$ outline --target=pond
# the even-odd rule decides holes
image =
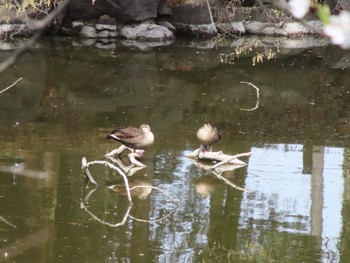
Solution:
[[[252,45],[233,60],[224,61],[236,48],[231,46],[210,47],[210,42],[178,40],[170,46],[147,48],[123,43],[83,43],[79,39],[61,38],[47,38],[40,41],[17,61],[16,65],[0,76],[0,91],[22,77],[15,86],[0,95],[0,261],[13,262],[347,262],[350,257],[350,185],[349,181],[350,155],[350,94],[349,55],[335,47],[322,45],[310,48],[290,48],[281,45],[261,46],[259,50]],[[155,144],[147,149],[140,161],[148,166],[127,177],[131,186],[145,186],[132,192],[133,206],[129,206],[123,179],[118,172],[103,165],[93,165],[88,168],[99,186],[88,183],[82,170],[82,158],[86,156],[87,161],[106,160],[105,154],[121,145],[104,137],[115,127],[131,125],[137,127],[142,123],[149,123],[155,136]],[[250,156],[239,158],[248,165],[219,173],[205,167],[214,165],[208,161],[199,165],[185,156],[200,146],[195,134],[198,128],[209,121],[222,133],[222,140],[213,146],[213,150],[231,154],[252,152]],[[253,65],[253,57],[266,48],[277,55]],[[10,49],[0,51],[1,61],[11,53]],[[127,164],[127,156],[123,153],[121,160]]]

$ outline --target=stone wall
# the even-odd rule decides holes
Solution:
[[[220,33],[232,35],[248,33],[270,35],[293,35],[314,33],[308,28],[295,21],[289,16],[268,5],[261,5],[249,7],[237,6],[234,1],[213,0],[96,0],[72,0],[62,18],[62,23],[57,24],[52,32],[89,38],[114,38],[119,37],[137,40],[162,42],[174,39],[176,34],[183,33],[194,36],[212,37]],[[28,33],[31,28],[27,26],[24,31],[19,25],[0,28],[0,36],[11,37],[22,32]],[[253,0],[245,0],[246,5],[251,6]],[[316,21],[315,17],[310,17],[310,21]],[[316,22],[311,22],[317,26]]]

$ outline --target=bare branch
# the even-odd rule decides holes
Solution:
[[[211,168],[214,169],[224,164],[230,163],[234,162],[235,164],[242,165],[247,165],[244,162],[240,163],[238,159],[238,158],[242,157],[246,157],[251,155],[251,152],[247,152],[247,153],[236,154],[236,155],[231,156],[212,166]]]
[[[97,185],[96,181],[93,178],[91,174],[88,169],[89,166],[92,165],[99,164],[104,165],[114,170],[115,170],[123,177],[125,185],[127,192],[128,200],[131,204],[132,202],[132,197],[131,199],[130,189],[127,177],[125,173],[119,168],[112,164],[107,161],[99,160],[94,161],[90,162],[87,162],[85,157],[83,157],[82,160],[82,169],[83,169],[85,174],[88,178],[93,184]]]
[[[14,225],[4,218],[5,217],[0,216],[0,221],[1,221],[14,228],[16,228],[18,227]]]

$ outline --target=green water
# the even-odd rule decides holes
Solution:
[[[278,54],[276,59],[252,66],[251,55],[242,56],[231,64],[220,63],[219,53],[233,51],[229,48],[199,49],[180,41],[170,46],[143,51],[117,44],[117,48],[105,49],[84,46],[76,39],[47,39],[41,41],[13,67],[0,76],[0,91],[21,77],[17,85],[0,95],[0,261],[11,262],[349,262],[349,219],[350,214],[349,177],[350,84],[349,70],[338,62],[346,60],[347,54],[335,48],[325,47],[309,50],[294,50],[288,53]],[[113,127],[127,125],[138,126],[144,122],[149,123],[155,135],[155,144],[147,150],[141,160],[147,167],[128,177],[130,185],[154,186],[166,192],[148,188],[133,191],[133,204],[130,211],[122,177],[116,172],[102,165],[91,166],[90,171],[100,186],[87,185],[82,168],[82,157],[92,160],[106,160],[105,154],[120,145],[104,139]],[[248,166],[220,174],[232,183],[248,191],[242,191],[227,184],[211,171],[197,166],[184,156],[199,147],[195,135],[196,131],[204,122],[211,122],[220,129],[223,139],[213,148],[228,154],[251,152],[251,156],[241,158]],[[240,81],[250,82],[259,88],[259,101],[255,88]],[[2,61],[11,51],[0,51]],[[116,191],[111,191],[108,186],[118,184]],[[124,154],[123,161],[129,162]]]

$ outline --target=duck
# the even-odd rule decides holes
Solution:
[[[133,149],[134,153],[138,150],[142,150],[146,148],[154,143],[154,135],[151,130],[150,126],[147,124],[141,124],[140,128],[130,127],[131,126],[126,127],[116,128],[111,131],[111,133],[106,136],[107,139],[111,139],[115,140],[132,149]]]
[[[211,151],[211,148],[214,143],[216,143],[221,140],[221,135],[216,127],[215,127],[208,123],[207,123],[198,129],[197,133],[197,137],[199,140],[201,144],[201,147],[203,151]]]

